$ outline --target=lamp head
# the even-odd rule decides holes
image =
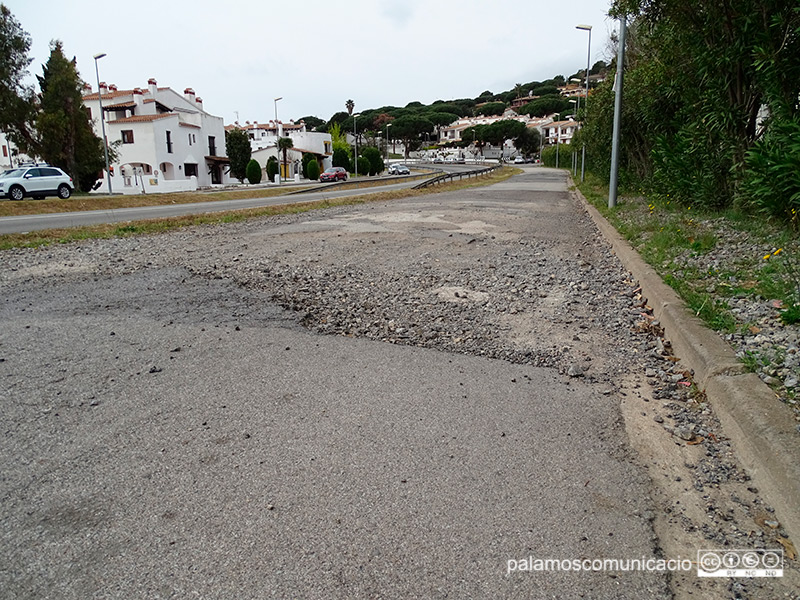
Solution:
[[[104,53],[98,53],[93,56],[94,59],[97,60],[102,58],[106,56],[108,54]]]
[[[576,26],[576,29],[590,31],[592,30],[592,26],[590,25],[580,24]]]

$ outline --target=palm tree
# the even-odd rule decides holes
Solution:
[[[516,94],[516,98],[521,98],[524,92],[524,89],[522,84],[518,83],[514,85],[514,90]]]
[[[352,99],[348,99],[345,104],[346,107],[349,115],[352,116],[355,104],[353,100]]]
[[[289,137],[279,137],[277,146],[280,151],[282,151],[283,157],[283,171],[286,175],[287,171],[287,150],[293,148],[293,140]]]

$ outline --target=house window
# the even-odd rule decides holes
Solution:
[[[121,130],[122,140],[122,144],[134,144],[134,135],[133,130]]]
[[[8,150],[7,146],[3,145],[3,155],[4,157],[8,157]]]
[[[331,142],[324,141],[324,151],[326,154],[330,154],[331,152]]]
[[[171,131],[166,131],[166,138],[167,152],[169,153],[173,153],[172,143],[171,136]]]
[[[208,139],[209,151],[209,155],[214,156],[216,156],[216,152],[215,137],[213,136],[209,136]]]
[[[184,170],[186,177],[197,176],[198,174],[198,164],[184,163]]]

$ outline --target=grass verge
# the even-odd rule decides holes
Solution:
[[[607,205],[608,186],[594,175],[587,172],[585,182],[577,185],[581,192],[630,243],[637,251],[684,300],[692,311],[714,330],[730,333],[749,325],[737,322],[731,308],[731,301],[738,298],[752,298],[780,303],[786,323],[797,317],[800,321],[800,269],[796,269],[796,257],[800,255],[800,246],[793,231],[777,223],[728,210],[723,212],[704,211],[675,202],[667,195],[637,193],[621,196],[616,207],[609,209]]]
[[[0,235],[0,250],[27,247],[37,247],[58,243],[67,243],[90,239],[99,239],[161,233],[189,226],[212,225],[239,222],[256,218],[299,213],[339,206],[354,205],[372,202],[382,202],[406,198],[456,191],[469,188],[490,185],[507,179],[521,170],[505,167],[484,176],[453,182],[422,190],[409,189],[386,191],[335,199],[303,202],[258,208],[133,222],[122,224],[108,224],[71,228],[43,230],[29,233]],[[354,187],[361,187],[360,182]],[[196,194],[193,201],[197,201]]]

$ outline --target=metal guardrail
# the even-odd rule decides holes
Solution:
[[[503,165],[495,165],[495,166],[473,171],[468,171],[449,173],[444,173],[425,181],[413,187],[412,189],[421,189],[444,182],[452,181],[457,178],[460,180],[464,178],[478,177],[489,173],[499,168]]]

